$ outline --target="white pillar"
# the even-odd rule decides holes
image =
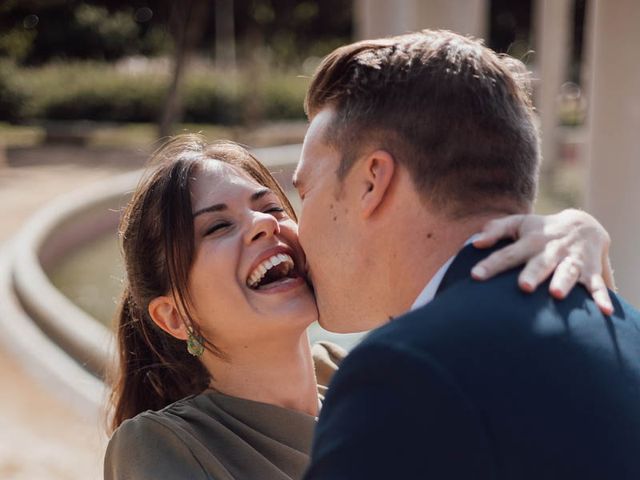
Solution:
[[[443,29],[447,29],[461,34],[473,36],[477,38],[485,38],[488,34],[489,4],[488,0],[425,0],[418,2],[418,19],[420,23],[416,28]]]
[[[355,0],[354,7],[355,34],[357,39],[374,38],[404,33],[427,28],[434,29],[447,29],[460,33],[484,39],[488,32],[488,0]]]
[[[560,88],[567,79],[569,55],[571,43],[572,13],[572,0],[536,0],[535,5],[534,18],[536,62],[535,76],[537,80],[535,102],[540,117],[541,135],[541,146],[543,161],[543,173],[550,171],[557,159],[559,142],[558,133],[558,120],[557,99],[560,92]]]
[[[588,150],[590,165],[587,199],[587,209],[603,223],[612,237],[611,257],[618,286],[622,295],[637,307],[640,307],[640,38],[640,2],[636,0],[590,0],[591,13],[590,64],[591,68],[589,118],[589,135]]]

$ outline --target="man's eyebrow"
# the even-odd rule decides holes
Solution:
[[[221,203],[219,204],[215,204],[201,209],[195,212],[192,216],[192,219],[202,214],[206,213],[210,213],[227,210],[228,208],[227,204]],[[250,198],[251,202],[254,202],[269,194],[273,194],[274,192],[267,188],[263,188],[253,193]]]

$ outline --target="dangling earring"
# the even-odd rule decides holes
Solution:
[[[199,357],[203,354],[205,349],[203,344],[205,339],[200,335],[194,332],[190,327],[188,331],[187,345],[187,349],[188,353],[195,357]]]

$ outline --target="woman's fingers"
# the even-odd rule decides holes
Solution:
[[[493,253],[473,267],[471,273],[472,277],[478,280],[485,280],[505,271],[518,266],[534,256],[542,250],[541,241],[544,246],[545,239],[535,234],[531,234]]]
[[[476,239],[473,241],[473,245],[478,248],[488,248],[494,245],[499,240],[503,238],[517,238],[522,223],[526,215],[511,215],[509,216],[492,220],[486,223]]]
[[[558,264],[550,283],[549,290],[552,296],[557,299],[564,299],[567,295],[574,287],[580,277],[581,269],[577,262],[571,256],[567,256]]]
[[[531,293],[554,272],[564,254],[564,250],[560,244],[552,241],[545,246],[545,250],[541,253],[530,259],[520,274],[518,279],[518,283],[521,289],[527,292]]]
[[[609,289],[615,292],[617,289],[615,284],[615,280],[613,275],[613,271],[608,253],[608,246],[603,255],[602,262],[603,275],[603,279],[608,289]]]
[[[506,238],[518,239],[515,243],[493,253],[474,267],[471,272],[473,279],[484,280],[527,262],[518,279],[519,286],[525,291],[532,292],[543,282],[553,274],[549,288],[550,293],[557,299],[564,299],[578,282],[583,284],[589,291],[601,311],[606,314],[612,314],[613,308],[607,286],[614,286],[613,276],[608,260],[609,236],[605,229],[591,216],[584,212],[569,209],[552,216],[524,215],[513,215],[488,222],[479,236],[473,243],[477,248],[485,248],[493,246],[499,239]]]
[[[600,274],[593,274],[588,277],[585,282],[586,287],[590,291],[595,302],[603,313],[606,315],[612,315],[614,311],[613,305],[607,287],[603,278]]]
[[[611,315],[614,310],[607,286],[600,272],[593,272],[599,268],[579,261],[568,255],[559,265],[555,271],[550,285],[549,290],[553,297],[559,299],[564,299],[575,286],[578,282],[583,284],[587,288],[599,309],[606,315]]]
[[[587,288],[598,307],[604,314],[611,315],[614,310],[607,287],[596,262],[583,262],[580,255],[575,252],[569,254],[564,242],[552,241],[547,243],[543,252],[531,258],[519,276],[518,281],[520,288],[527,292],[532,292],[553,273],[549,288],[551,295],[557,299],[564,299],[577,283],[581,283]],[[499,273],[515,267],[521,264],[531,257],[531,252],[539,251],[538,240],[534,237],[526,237],[515,243],[495,252],[474,267],[471,273],[476,280],[485,280]]]

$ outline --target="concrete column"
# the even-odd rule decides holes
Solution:
[[[572,24],[572,0],[535,0],[534,18],[536,62],[536,69],[535,76],[538,80],[536,87],[535,103],[540,116],[541,132],[542,137],[541,147],[543,159],[543,175],[547,177],[557,159],[559,148],[557,99],[562,85],[566,80],[568,72]]]
[[[591,0],[590,5],[592,18],[590,43],[591,67],[588,150],[590,165],[587,199],[587,209],[603,223],[612,237],[611,257],[620,293],[636,306],[640,308],[640,48],[640,3],[636,0]]]
[[[447,29],[460,33],[482,38],[486,37],[488,30],[488,0],[354,0],[354,8],[355,34],[357,39],[373,38],[405,33],[411,31],[428,28],[435,29]]]
[[[416,28],[434,28],[447,29],[461,34],[470,35],[479,38],[485,38],[488,34],[489,4],[488,0],[428,0],[418,2],[418,21],[421,23]]]

